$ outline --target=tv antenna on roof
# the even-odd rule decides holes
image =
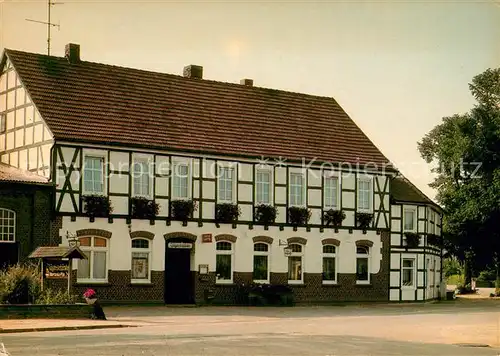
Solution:
[[[48,17],[47,21],[41,21],[30,19],[26,19],[26,21],[28,21],[47,25],[47,53],[50,57],[50,52],[51,32],[51,27],[56,27],[60,30],[60,24],[56,24],[51,22],[51,7],[54,5],[59,5],[64,3],[57,3],[51,0],[47,0],[48,12]]]

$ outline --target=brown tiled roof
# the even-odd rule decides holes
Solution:
[[[49,247],[39,247],[34,251],[30,254],[29,258],[75,258],[86,259],[85,255],[80,249],[76,247],[62,246],[51,246]]]
[[[391,195],[395,202],[401,202],[423,204],[429,204],[441,209],[434,201],[429,198],[421,191],[407,179],[403,177],[400,177],[392,179],[391,184]]]
[[[45,185],[46,184],[50,184],[47,178],[43,177],[31,172],[14,167],[1,163],[0,164],[0,182],[13,183],[39,184]]]
[[[19,74],[25,86],[56,139],[97,143],[107,143],[130,146],[135,145],[154,148],[250,157],[283,157],[289,160],[300,160],[304,158],[327,162],[372,162],[378,165],[387,164],[388,160],[349,117],[333,98],[315,96],[270,89],[199,79],[82,61],[76,64],[70,64],[67,59],[6,49],[5,52]]]

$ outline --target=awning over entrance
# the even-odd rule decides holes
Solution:
[[[30,254],[29,258],[41,258],[45,259],[52,258],[58,258],[81,259],[86,259],[85,255],[78,247],[62,246],[47,246],[43,247],[38,247],[35,251]]]

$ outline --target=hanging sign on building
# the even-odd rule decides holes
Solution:
[[[182,242],[169,242],[168,244],[168,248],[177,249],[191,249],[192,247],[192,243]]]
[[[69,271],[68,261],[62,260],[47,260],[44,264],[44,268],[45,278],[56,279],[67,279],[68,277],[68,269]]]
[[[212,234],[206,233],[208,234],[202,234],[202,243],[212,243]]]

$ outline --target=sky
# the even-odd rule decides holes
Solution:
[[[466,112],[475,104],[467,86],[474,76],[487,69],[500,67],[500,0],[470,1],[239,1],[103,1],[54,0],[63,4],[52,6],[51,17],[61,27],[52,29],[51,54],[63,57],[65,43],[80,43],[82,60],[98,62],[176,74],[181,74],[185,65],[196,64],[204,66],[204,78],[236,83],[243,78],[253,78],[254,85],[324,96],[334,97],[361,129],[402,173],[432,199],[436,192],[427,185],[433,180],[429,165],[422,160],[416,144],[446,116]],[[47,54],[47,29],[45,25],[29,22],[24,19],[47,21],[47,1],[0,0],[0,51],[7,48]]]

